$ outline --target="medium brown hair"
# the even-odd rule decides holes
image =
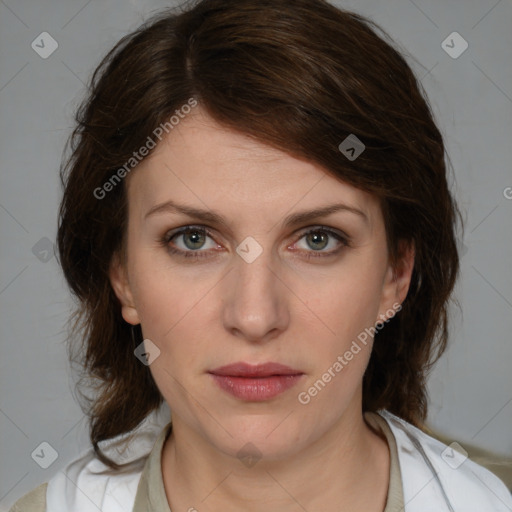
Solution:
[[[60,168],[64,192],[59,215],[58,240],[59,258],[67,281],[78,302],[71,333],[81,340],[79,359],[84,378],[95,383],[94,396],[87,399],[91,442],[98,457],[112,469],[122,468],[104,454],[98,443],[131,431],[164,402],[148,368],[134,356],[134,349],[142,340],[139,326],[134,340],[130,325],[122,319],[120,304],[109,282],[109,266],[114,255],[123,253],[127,223],[126,180],[119,180],[103,199],[94,193],[120,170],[173,113],[192,98],[217,122],[291,155],[315,163],[339,180],[375,195],[380,202],[385,223],[389,254],[394,265],[400,261],[400,240],[414,243],[415,261],[410,287],[401,310],[377,334],[363,383],[363,411],[385,409],[419,426],[427,414],[426,378],[428,371],[445,349],[448,337],[448,304],[459,270],[455,230],[460,213],[448,187],[443,138],[435,123],[423,88],[390,38],[379,26],[360,15],[338,9],[322,0],[202,0],[184,8],[163,10],[117,43],[93,72],[87,96],[76,113],[76,126],[69,140],[73,151]],[[337,147],[351,133],[365,144],[365,150],[352,162]]]

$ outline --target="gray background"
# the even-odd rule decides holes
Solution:
[[[155,10],[172,3],[153,0],[70,0],[0,0],[0,221],[1,225],[0,322],[2,349],[0,395],[0,511],[6,511],[16,499],[50,477],[88,446],[87,424],[73,396],[73,377],[66,360],[65,331],[71,300],[55,258],[45,252],[55,239],[59,193],[58,170],[64,144],[72,126],[72,112],[84,94],[84,84],[105,52]],[[408,59],[427,90],[454,166],[453,191],[466,218],[466,233],[462,241],[462,277],[456,290],[464,315],[454,308],[451,347],[435,369],[429,383],[431,398],[429,424],[462,444],[471,443],[512,457],[512,374],[509,367],[512,360],[512,272],[511,216],[512,212],[512,154],[512,5],[510,0],[390,0],[339,1],[335,3],[373,18],[411,55]],[[41,469],[30,456],[44,440],[60,454],[48,469]],[[59,43],[56,51],[44,60],[30,45],[45,30]],[[470,44],[458,58],[451,58],[441,44],[455,30]],[[456,51],[460,42],[447,40]]]

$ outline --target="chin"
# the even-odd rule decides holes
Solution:
[[[248,414],[241,417],[234,417],[224,416],[222,425],[224,429],[214,428],[211,437],[205,432],[217,449],[229,456],[238,458],[242,461],[246,457],[258,459],[262,458],[269,461],[284,459],[297,452],[302,448],[308,436],[302,427],[296,421],[289,418],[282,411],[278,414],[259,415],[253,414]]]

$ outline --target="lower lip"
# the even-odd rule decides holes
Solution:
[[[226,376],[211,374],[221,389],[240,399],[250,401],[264,401],[270,399],[291,388],[299,381],[303,374],[273,376],[257,378]]]

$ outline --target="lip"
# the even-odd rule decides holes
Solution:
[[[242,362],[232,364],[220,367],[208,372],[219,386],[223,390],[239,399],[247,401],[263,401],[268,400],[295,386],[305,373],[278,363],[271,362],[257,365],[252,365]]]
[[[261,364],[253,365],[243,362],[238,362],[211,370],[209,373],[221,376],[244,377],[265,377],[287,375],[296,375],[304,373],[302,372],[279,363],[271,362]]]

